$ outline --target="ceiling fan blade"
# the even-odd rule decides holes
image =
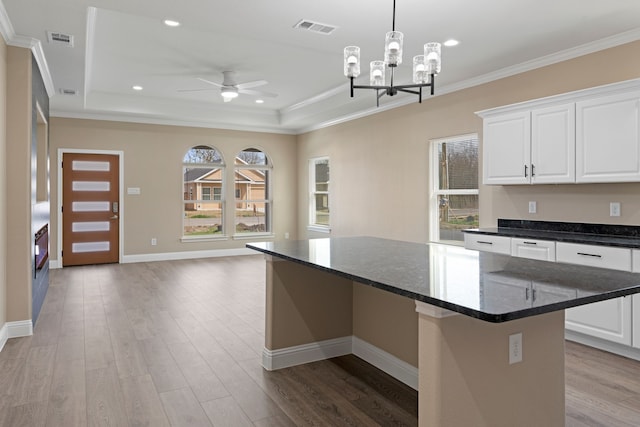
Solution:
[[[274,98],[278,96],[278,95],[273,93],[255,90],[239,89],[239,93],[245,94],[263,97],[267,97]]]
[[[179,89],[176,91],[181,92],[192,92],[209,91],[217,91],[220,89],[214,88],[210,88],[212,89],[206,88],[208,89]]]
[[[247,89],[264,85],[268,84],[269,83],[265,80],[255,80],[257,81],[252,81],[238,84],[236,85],[238,89]]]
[[[217,87],[223,87],[223,85],[203,78],[198,77],[197,79],[206,83],[209,84],[213,85]]]

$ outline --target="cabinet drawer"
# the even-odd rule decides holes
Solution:
[[[548,261],[556,261],[556,246],[555,242],[551,241],[517,238],[511,238],[511,256]]]
[[[632,249],[591,245],[587,245],[558,242],[556,244],[556,260],[560,262],[605,268],[626,271],[631,271],[631,250]]]
[[[497,253],[509,255],[511,252],[511,238],[507,237],[488,235],[465,233],[465,248],[470,249]]]

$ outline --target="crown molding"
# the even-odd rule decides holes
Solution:
[[[42,44],[39,40],[29,37],[17,35],[7,13],[3,2],[0,0],[0,32],[6,44],[11,46],[25,48],[31,50],[33,54],[40,71],[48,96],[51,97],[55,94],[55,89],[48,64],[42,48]]]

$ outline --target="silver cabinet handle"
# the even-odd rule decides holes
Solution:
[[[537,242],[534,242],[524,241],[523,244],[530,245],[537,245]]]
[[[493,243],[494,242],[482,241],[478,240],[477,243],[480,244],[485,244],[492,245]]]

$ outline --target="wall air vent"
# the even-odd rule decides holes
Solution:
[[[47,36],[49,44],[50,43],[64,45],[68,47],[74,47],[74,36],[58,32],[47,31]]]
[[[337,27],[332,25],[324,24],[308,20],[302,19],[298,23],[294,25],[294,28],[315,32],[327,35],[331,34]]]
[[[59,91],[60,94],[64,95],[73,96],[77,95],[77,91],[74,89],[70,89],[60,88]]]

